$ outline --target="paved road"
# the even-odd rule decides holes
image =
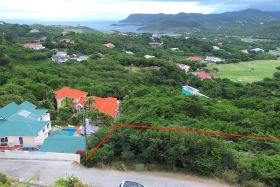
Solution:
[[[73,174],[81,179],[85,183],[92,184],[98,187],[118,187],[120,183],[124,180],[129,180],[133,181],[138,182],[149,187],[217,187],[223,187],[228,186],[218,183],[213,180],[201,179],[196,177],[188,176],[180,174],[174,174],[149,172],[145,173],[129,172],[124,172],[112,170],[108,170],[92,168],[86,168],[77,164],[74,164],[70,162],[52,161],[8,160],[0,160],[0,171],[10,177],[14,177],[23,178],[27,180],[36,175],[40,177],[40,181],[46,182],[52,184],[57,178],[69,176]]]

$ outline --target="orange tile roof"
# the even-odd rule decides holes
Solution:
[[[107,114],[113,117],[115,117],[119,106],[117,99],[118,98],[107,97],[109,98],[104,98],[93,96],[91,97],[96,100],[96,103],[92,103],[94,104],[90,107],[98,109],[99,111]],[[89,99],[87,98],[81,98],[79,104],[82,104],[80,105],[84,106],[84,103]]]
[[[42,47],[42,44],[40,43],[28,43],[24,44],[24,47]]]
[[[195,74],[199,77],[197,78],[204,79],[211,79],[211,75],[207,73],[203,72],[196,72],[193,74]]]
[[[57,99],[59,99],[67,97],[73,98],[77,98],[84,97],[89,93],[87,92],[81,91],[76,89],[68,88],[65,87],[65,88],[60,89],[56,91],[55,90],[56,98]]]
[[[115,45],[111,43],[108,43],[103,45],[107,46],[105,47],[114,48],[115,46]]]
[[[199,57],[191,57],[187,58],[187,60],[196,61],[200,61],[205,60],[203,58]]]

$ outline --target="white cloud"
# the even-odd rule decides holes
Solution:
[[[175,14],[179,12],[184,12],[209,13],[215,10],[212,8],[208,8],[203,6],[199,6],[197,2],[178,2],[138,1],[129,1],[121,0],[119,1],[109,0],[44,0],[0,0],[0,17],[8,19],[10,18],[15,19],[23,18],[28,19],[85,19],[116,18],[114,19],[124,18],[128,15],[132,13],[162,13]]]

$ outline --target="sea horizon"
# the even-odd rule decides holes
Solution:
[[[35,24],[48,25],[65,25],[77,27],[78,26],[85,26],[100,31],[105,31],[116,30],[122,32],[131,32],[142,33],[143,31],[136,30],[142,26],[110,26],[113,24],[118,24],[119,22],[120,21],[102,20],[48,20],[28,19],[3,19],[0,21],[3,21],[7,23],[16,24],[21,24],[31,25]]]

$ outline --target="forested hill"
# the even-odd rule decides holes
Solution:
[[[241,26],[246,27],[252,25],[258,25],[272,21],[280,20],[280,12],[267,12],[254,9],[248,9],[243,11],[231,12],[227,12],[219,14],[210,14],[188,13],[181,13],[173,15],[171,14],[133,14],[129,15],[126,19],[121,21],[123,23],[134,23],[143,25],[143,30],[173,31],[179,31],[177,32],[196,30],[207,30],[211,31],[214,29],[219,31],[224,27],[232,27]]]

